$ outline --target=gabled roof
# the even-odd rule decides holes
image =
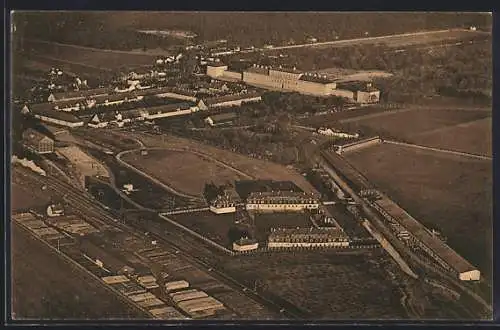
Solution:
[[[161,112],[159,113],[173,112],[179,110],[186,110],[190,108],[192,106],[188,103],[184,102],[183,103],[179,103],[169,104],[158,106],[146,108],[144,110],[151,114]]]
[[[239,100],[243,100],[258,97],[262,96],[261,95],[260,93],[246,93],[244,94],[235,94],[209,98],[205,99],[204,102],[207,105],[212,105],[220,103],[234,101]]]
[[[38,115],[47,117],[73,123],[82,122],[82,120],[73,115],[70,114],[62,111],[53,110],[49,109],[32,109],[32,113],[35,115]]]

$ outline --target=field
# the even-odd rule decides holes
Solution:
[[[490,116],[489,118],[479,119],[479,120],[447,127],[418,134],[412,138],[412,141],[417,144],[434,147],[471,153],[489,156],[492,156],[492,120]]]
[[[257,281],[258,286],[266,291],[279,296],[303,310],[310,313],[314,319],[367,319],[384,318],[401,319],[406,317],[400,302],[399,295],[385,274],[379,269],[375,269],[373,264],[368,263],[364,257],[358,256],[341,256],[326,252],[314,251],[316,252],[278,253],[266,255],[260,254],[251,256],[239,257],[235,260],[227,263],[225,267],[229,272],[235,272],[252,284]]]
[[[368,129],[379,134],[403,139],[410,140],[416,135],[422,133],[456,125],[462,123],[478,120],[490,116],[490,112],[484,111],[441,109],[408,109],[408,110],[388,112],[372,116],[367,116],[345,120],[341,123],[350,130],[359,130]]]
[[[347,154],[347,159],[355,166],[373,183],[386,193],[418,220],[428,227],[439,229],[448,239],[448,244],[461,255],[480,268],[487,278],[491,272],[492,238],[492,166],[491,162],[429,151],[419,150],[388,144],[382,144],[360,151]]]
[[[13,213],[18,210],[34,208],[44,208],[50,201],[50,196],[47,196],[40,188],[42,187],[29,187],[26,185],[18,184],[13,182],[11,186],[11,209]]]
[[[35,240],[20,228],[14,225],[12,239],[12,306],[14,319],[49,319],[53,320],[66,319],[142,319],[147,317],[140,312],[125,304],[95,280],[68,263],[56,255],[41,243]]]
[[[155,176],[156,178],[174,188],[187,194],[197,196],[203,196],[205,184],[213,182],[219,185],[236,180],[245,179],[245,177],[231,169],[220,165],[210,160],[193,153],[176,151],[162,150],[150,150],[147,156],[140,156],[139,152],[126,154],[122,159],[135,167]]]
[[[113,51],[79,46],[30,40],[29,42],[26,42],[26,48],[32,47],[37,55],[49,58],[71,61],[71,63],[79,64],[94,67],[99,67],[104,70],[116,69],[128,66],[135,66],[152,65],[157,54],[153,55],[149,54],[143,54],[135,52]]]
[[[192,213],[185,214],[173,215],[168,217],[189,228],[215,242],[225,247],[229,247],[231,242],[230,235],[230,231],[234,226],[235,214],[222,214],[218,215],[214,214],[209,211],[204,212]]]
[[[317,193],[313,186],[301,175],[291,169],[279,164],[268,161],[252,158],[247,156],[211,146],[187,139],[169,135],[165,135],[164,142],[160,136],[156,136],[139,133],[129,132],[128,136],[138,138],[144,142],[147,147],[156,147],[161,146],[166,147],[177,148],[188,147],[192,150],[208,155],[223,162],[256,179],[270,179],[278,181],[292,181],[304,191],[313,193]],[[205,170],[202,178],[203,182],[210,182],[207,177],[209,173]]]

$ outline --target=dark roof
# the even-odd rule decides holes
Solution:
[[[157,88],[152,88],[140,90],[136,90],[135,93],[137,95],[142,96],[151,95],[155,95],[169,92],[173,91],[171,87],[155,87]]]
[[[81,122],[82,120],[71,114],[61,111],[46,109],[32,109],[32,113],[36,115],[39,115],[48,117],[74,123],[77,122]]]
[[[123,100],[126,98],[131,99],[133,99],[137,97],[136,93],[132,91],[133,92],[129,92],[115,93],[106,95],[98,96],[93,99],[95,99],[97,103],[103,103],[107,100],[110,102],[116,101]]]
[[[167,112],[171,112],[179,110],[185,110],[190,108],[191,106],[188,102],[184,102],[180,103],[168,104],[164,105],[146,108],[145,109],[148,113],[153,114],[151,113],[156,113],[159,111],[163,113]]]
[[[273,191],[255,192],[251,192],[248,197],[249,198],[276,200],[301,199],[305,199],[314,198],[313,194],[308,194],[304,192],[291,191],[281,190]]]
[[[269,238],[270,240],[281,239],[287,237],[291,238],[308,237],[314,238],[314,236],[318,237],[322,237],[343,238],[341,237],[347,238],[343,231],[338,228],[334,227],[328,228],[316,228],[312,227],[310,228],[283,228],[277,229],[271,233],[270,232]]]
[[[286,68],[288,67],[277,68],[273,67],[270,69],[274,71],[278,71],[282,72],[298,74],[302,73],[302,71],[295,68]]]
[[[247,69],[244,71],[252,73],[263,74],[268,75],[270,70],[264,67],[251,67]]]
[[[237,118],[238,116],[236,113],[233,112],[229,113],[224,113],[212,115],[206,118],[211,118],[213,122],[218,122],[216,123],[229,121]]]
[[[246,199],[250,193],[255,192],[278,191],[288,191],[303,192],[294,182],[290,181],[259,180],[241,180],[235,182],[235,188],[241,198]]]
[[[221,62],[211,62],[207,63],[207,66],[217,67],[226,66],[227,66],[227,65]]]
[[[477,269],[447,245],[441,240],[431,235],[422,224],[409,215],[408,213],[387,197],[384,196],[375,202],[378,205],[410,232],[412,234],[416,237],[425,245],[450,265],[453,269],[459,273],[475,270]]]
[[[327,84],[328,83],[333,83],[334,81],[330,79],[326,78],[322,76],[315,76],[303,74],[300,78],[299,80],[307,81],[312,82]]]
[[[225,102],[233,101],[237,100],[241,100],[258,97],[262,95],[259,93],[246,93],[244,94],[235,94],[209,98],[205,99],[204,102],[207,105],[211,105],[220,103]]]
[[[53,94],[56,99],[77,97],[84,98],[89,96],[103,94],[111,92],[110,88],[105,87],[105,88],[90,89],[88,90],[73,91],[54,93]]]
[[[374,91],[378,91],[378,89],[372,86],[368,87],[368,84],[372,84],[370,82],[362,81],[345,81],[341,82],[337,82],[337,88],[339,89],[343,89],[355,92],[357,91],[370,92]]]
[[[23,132],[23,139],[31,143],[37,143],[46,138],[52,140],[51,138],[33,129],[29,128]]]

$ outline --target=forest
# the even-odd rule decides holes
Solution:
[[[14,15],[17,35],[29,38],[101,48],[127,50],[145,48],[168,47],[172,45],[183,45],[189,40],[138,33],[138,29],[173,29],[193,32],[198,36],[191,41],[198,43],[225,39],[231,44],[236,44],[243,47],[253,45],[257,47],[266,44],[281,44],[304,43],[308,37],[314,36],[318,41],[353,38],[367,35],[374,36],[423,30],[474,26],[487,29],[491,26],[491,16],[486,14],[445,12],[437,13],[426,13],[392,12],[388,13],[372,12],[359,12],[355,13],[341,12],[269,12],[265,13],[247,12],[207,12],[203,14],[192,12],[36,12],[19,12]]]

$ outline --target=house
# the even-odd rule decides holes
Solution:
[[[214,127],[224,125],[229,125],[235,122],[238,117],[237,113],[232,112],[230,113],[224,113],[208,116],[210,117],[205,118],[205,122],[211,126],[212,127]]]
[[[108,123],[108,122],[99,117],[98,113],[97,115],[96,113],[91,119],[88,124],[89,127],[96,128],[102,128],[107,127]]]
[[[38,154],[46,154],[54,152],[54,140],[51,138],[35,130],[31,129],[27,129],[22,133],[23,139],[23,145],[29,150]]]

